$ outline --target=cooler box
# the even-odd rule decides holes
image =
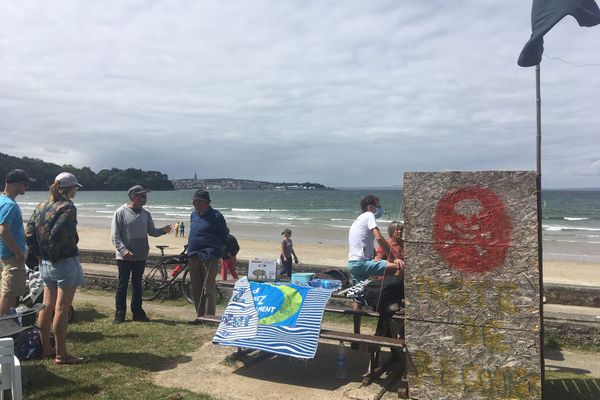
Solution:
[[[254,258],[249,261],[248,274],[248,279],[256,281],[273,281],[277,279],[279,275],[278,265],[275,259],[270,259]]]

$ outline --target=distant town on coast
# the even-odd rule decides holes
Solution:
[[[192,179],[184,179],[172,180],[175,190],[197,189],[216,190],[333,190],[333,189],[317,183],[308,182],[300,183],[290,183],[286,182],[278,183],[241,179],[226,178],[208,179],[198,179],[196,176]]]
[[[169,180],[168,176],[158,171],[144,171],[140,169],[130,168],[124,170],[115,168],[103,169],[96,173],[88,167],[78,168],[71,165],[59,165],[46,162],[40,159],[27,157],[20,158],[0,153],[0,178],[4,179],[5,174],[12,169],[18,168],[26,170],[30,176],[35,177],[37,181],[30,185],[30,190],[47,190],[54,179],[60,172],[66,171],[75,174],[85,190],[102,190],[109,191],[126,190],[137,183],[152,190],[190,190],[195,189],[220,190],[335,190],[318,183],[306,182],[302,183],[292,182],[282,182],[278,183],[243,179],[221,178],[199,179],[194,173],[194,178],[186,179]]]

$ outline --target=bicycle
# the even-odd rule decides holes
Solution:
[[[194,303],[192,294],[190,273],[189,272],[189,257],[186,252],[188,246],[186,244],[183,250],[179,255],[166,257],[165,258],[164,249],[170,247],[165,245],[155,245],[161,252],[161,259],[159,263],[151,267],[145,271],[142,282],[142,299],[148,301],[156,299],[165,289],[173,289],[182,294],[190,304]],[[217,285],[217,303],[221,302],[223,298],[223,294]],[[169,266],[175,266],[169,271]]]

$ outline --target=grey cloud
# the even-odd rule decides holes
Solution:
[[[533,169],[535,165],[535,107],[533,70],[516,67],[517,56],[530,34],[530,3],[522,0],[466,2],[329,1],[279,2],[270,0],[217,2],[209,1],[152,2],[129,0],[97,3],[57,1],[45,6],[33,1],[1,3],[0,12],[0,102],[0,133],[20,139],[6,144],[3,152],[100,169],[129,166],[164,171],[174,178],[191,177],[196,170],[200,176],[312,181],[338,186],[389,186],[400,183],[403,170],[436,170]],[[544,186],[597,186],[598,108],[600,101],[595,92],[600,83],[598,67],[581,68],[544,58],[542,68]],[[546,54],[578,62],[600,64],[600,28],[583,29],[567,18],[546,36]]]

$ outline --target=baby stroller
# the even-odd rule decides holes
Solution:
[[[39,267],[32,267],[26,266],[26,286],[25,291],[19,303],[29,308],[38,308],[34,305],[43,303],[43,294],[45,285],[40,275]],[[22,318],[21,322],[22,326],[29,326],[35,324],[36,314],[32,314]],[[73,305],[71,305],[69,310],[68,319],[69,323],[73,320],[75,312]]]

